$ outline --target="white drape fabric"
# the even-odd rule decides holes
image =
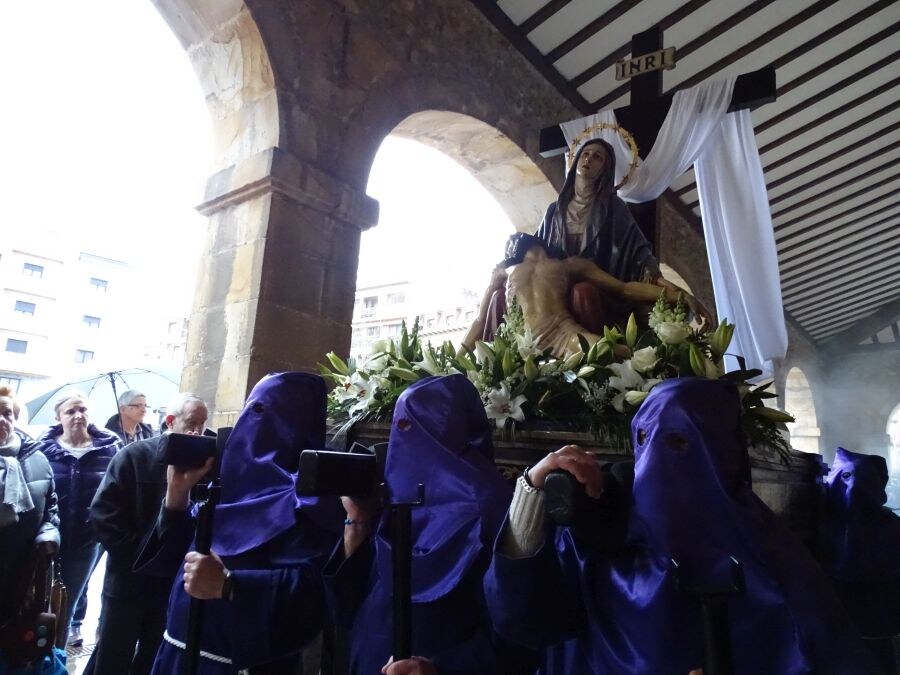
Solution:
[[[725,81],[708,83],[677,92],[654,145],[643,162],[634,168],[627,184],[620,189],[619,196],[627,201],[640,202],[654,200],[693,164],[695,171],[718,316],[737,325],[729,351],[744,356],[748,368],[760,368],[766,376],[773,373],[772,359],[782,359],[788,349],[774,236],[764,179],[749,112],[727,113],[734,84],[733,78]],[[616,154],[616,182],[620,182],[632,159],[629,147],[615,130],[603,129],[581,139],[579,144],[593,138],[602,138],[611,144]],[[602,122],[617,124],[613,111],[608,110],[560,125],[568,145],[587,128]],[[736,360],[726,359],[728,371],[736,367]]]

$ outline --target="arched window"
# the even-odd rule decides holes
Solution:
[[[900,476],[900,403],[898,403],[891,412],[888,417],[888,421],[886,427],[886,432],[888,436],[889,448],[888,456],[890,473],[895,476]]]
[[[800,452],[816,453],[821,454],[820,445],[820,430],[817,424],[817,420],[814,401],[809,383],[803,371],[798,367],[792,367],[788,373],[785,383],[785,410],[796,418],[796,422],[787,424],[790,434],[791,446]]]

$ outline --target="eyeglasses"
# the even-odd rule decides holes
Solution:
[[[126,407],[143,409],[147,409],[149,407],[148,404],[127,404]]]

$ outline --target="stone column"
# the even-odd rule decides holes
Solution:
[[[187,343],[186,365],[182,377],[182,390],[195,392],[207,400],[213,413],[209,426],[225,426],[233,423],[251,387],[268,372],[295,370],[313,371],[328,350],[348,353],[359,246],[361,232],[377,223],[378,203],[358,190],[277,148],[270,148],[214,175],[208,183],[205,202],[198,209],[209,218],[206,252],[201,262]]]

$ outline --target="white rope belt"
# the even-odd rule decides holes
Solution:
[[[216,662],[231,665],[233,661],[229,658],[225,657],[201,650],[199,653],[203,657]],[[164,633],[163,637],[165,641],[180,649],[185,650],[187,645],[184,643],[172,637],[166,630]]]

